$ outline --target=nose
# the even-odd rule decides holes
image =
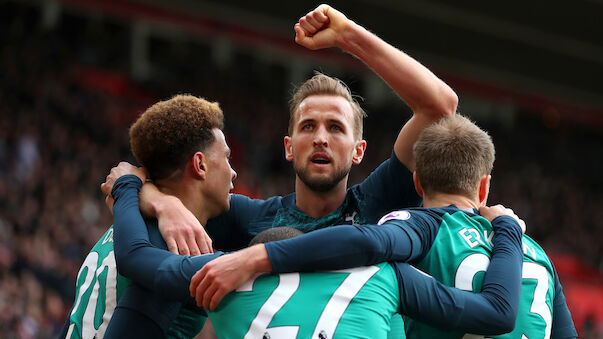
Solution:
[[[313,142],[313,144],[315,147],[319,146],[324,147],[328,146],[327,137],[327,133],[324,127],[320,126],[316,131],[314,135]]]
[[[237,174],[235,170],[231,168],[231,182],[234,182],[235,178],[236,180]]]

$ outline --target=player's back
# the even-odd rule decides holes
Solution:
[[[399,296],[396,276],[391,266],[385,262],[378,265],[339,271],[312,273],[294,273],[275,275],[264,275],[251,280],[243,286],[225,297],[215,312],[210,312],[210,318],[219,338],[386,338],[390,328],[391,316],[397,311]]]
[[[481,290],[483,278],[491,257],[493,232],[491,224],[484,218],[472,212],[457,210],[446,208],[449,213],[443,213],[440,228],[431,248],[425,257],[414,266],[429,274],[446,285],[476,292]],[[522,290],[518,316],[515,329],[510,333],[494,337],[499,338],[549,338],[552,321],[552,309],[555,287],[554,270],[551,262],[539,245],[530,238],[524,235],[522,242],[524,252],[522,274]],[[408,338],[463,338],[465,334],[452,331],[442,331],[409,319],[405,319]],[[471,336],[472,339],[480,336]]]
[[[70,339],[80,339],[103,338],[110,320],[123,293],[130,284],[130,280],[120,275],[117,271],[113,240],[113,226],[111,226],[90,251],[83,263],[76,279],[76,299],[67,319],[68,325],[65,338]],[[183,307],[179,311],[177,317],[170,326],[166,335],[169,338],[181,338],[194,337],[201,329],[205,321],[206,317],[195,310]],[[166,246],[158,230],[156,220],[147,220],[147,227],[151,242],[158,247],[166,250]],[[60,338],[66,332],[63,328]]]
[[[76,280],[76,298],[72,309],[68,316],[69,326],[66,338],[102,338],[117,302],[123,291],[130,281],[117,274],[117,270],[113,248],[113,226],[107,231],[94,246],[82,264]]]

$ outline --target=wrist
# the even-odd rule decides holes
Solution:
[[[360,41],[362,34],[368,33],[365,28],[357,24],[353,21],[348,19],[342,24],[341,33],[337,34],[335,44],[338,47],[346,51],[355,55],[361,52],[360,49],[361,44]]]
[[[160,218],[166,211],[175,209],[183,203],[176,197],[168,195],[162,195],[150,202],[151,209],[154,214],[156,218]]]
[[[265,273],[272,272],[272,267],[266,248],[264,244],[260,244],[252,246],[248,249],[250,253],[248,253],[251,261],[251,265],[256,273]]]

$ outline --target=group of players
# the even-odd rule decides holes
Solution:
[[[361,162],[367,146],[361,135],[364,112],[343,82],[319,73],[304,83],[291,99],[289,129],[284,141],[286,159],[293,163],[296,175],[294,194],[258,200],[230,193],[236,174],[229,164],[230,152],[223,133],[223,114],[218,104],[191,96],[182,95],[154,104],[130,128],[131,149],[144,170],[123,162],[113,168],[102,188],[113,207],[114,223],[86,257],[76,281],[76,299],[60,337],[70,338],[132,338],[195,337],[209,318],[218,338],[461,338],[470,333],[506,338],[573,338],[577,337],[554,267],[542,249],[525,234],[525,223],[503,206],[486,207],[495,149],[489,136],[465,117],[455,114],[458,99],[454,91],[421,64],[325,4],[301,18],[295,26],[296,43],[314,50],[336,46],[358,57],[387,82],[413,110],[413,117],[403,126],[395,142],[392,155],[360,184],[347,188],[350,167]],[[213,252],[215,248],[233,253]]]

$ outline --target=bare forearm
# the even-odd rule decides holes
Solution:
[[[142,187],[139,194],[139,206],[142,213],[145,217],[157,217],[157,212],[161,207],[161,202],[163,198],[168,196],[159,191],[157,187],[154,184],[147,182]]]
[[[384,41],[358,24],[348,19],[343,33],[338,38],[336,42],[337,46],[356,56],[364,62],[383,78],[410,107],[415,113],[433,116],[435,120],[446,114],[453,114],[456,110],[458,99],[456,93],[445,83],[436,76],[428,69],[413,58]]]

